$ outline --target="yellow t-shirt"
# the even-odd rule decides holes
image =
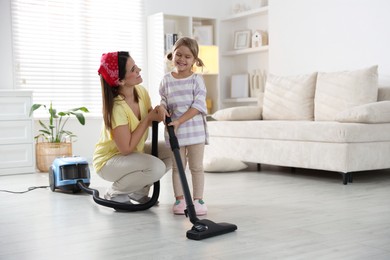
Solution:
[[[148,93],[145,88],[139,85],[135,86],[137,92],[139,96],[139,105],[140,111],[141,121],[136,117],[131,109],[122,97],[118,96],[114,99],[114,103],[112,117],[112,129],[122,125],[128,125],[131,132],[132,132],[137,128],[139,124],[147,115],[148,111],[151,107],[151,102],[150,97]],[[112,132],[106,129],[103,121],[103,124],[99,140],[96,145],[93,157],[93,165],[97,173],[106,163],[109,159],[116,155],[120,153],[113,139]],[[136,152],[144,152],[144,145],[146,140],[148,136],[148,131],[145,131],[141,139],[136,147]]]

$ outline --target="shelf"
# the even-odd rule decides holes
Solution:
[[[252,16],[255,16],[268,13],[268,6],[263,7],[250,10],[238,13],[229,17],[220,20],[223,22],[229,22],[234,21],[245,18],[248,18]]]
[[[255,48],[249,48],[236,50],[228,51],[222,53],[223,56],[232,56],[244,54],[247,54],[259,52],[264,52],[268,51],[269,48],[268,45],[267,46],[263,46]]]
[[[258,102],[258,97],[253,97],[231,98],[231,81],[232,75],[239,73],[248,73],[257,70],[268,72],[269,48],[268,44],[259,47],[253,48],[233,49],[235,32],[242,30],[247,30],[253,32],[259,30],[268,32],[269,28],[268,23],[269,6],[263,7],[237,13],[219,20],[219,34],[220,50],[219,63],[220,67],[219,72],[219,92],[217,92],[220,101],[220,105],[219,109],[241,106],[256,106]],[[249,36],[249,42],[253,38]],[[254,46],[260,46],[257,44]]]
[[[227,103],[246,103],[257,102],[258,100],[258,98],[254,97],[250,97],[246,98],[233,98],[225,99],[224,102]]]

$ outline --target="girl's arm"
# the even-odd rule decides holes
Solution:
[[[182,124],[188,120],[192,118],[198,114],[200,113],[197,109],[193,108],[189,108],[181,117],[174,121],[173,121],[168,125],[173,126],[174,126],[174,130],[175,130]]]
[[[166,87],[167,89],[166,84],[164,79],[163,79],[160,84],[159,88],[159,92],[161,99],[159,109],[161,120],[165,125],[165,118],[170,116],[170,115],[167,108],[168,101],[167,103]]]

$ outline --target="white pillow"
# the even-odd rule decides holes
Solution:
[[[377,101],[378,95],[378,71],[377,73],[378,66],[373,66],[368,68],[352,71],[333,72],[329,73],[319,72],[317,78],[317,82],[315,96],[315,120],[334,121],[337,114],[342,111],[357,106]]]
[[[233,107],[220,110],[216,111],[212,116],[215,120],[222,121],[229,121],[250,120],[260,120],[261,118],[261,114],[262,108],[258,106],[241,106],[237,107]]]
[[[281,76],[269,75],[267,78],[263,101],[263,109],[262,116],[264,120],[313,120],[314,116],[314,99],[315,87],[317,72],[305,75],[289,76]]]
[[[342,122],[371,123],[390,123],[390,101],[382,101],[380,102],[376,102],[363,105],[355,107],[345,110],[341,112],[336,115],[336,121]]]
[[[203,165],[205,173],[206,172],[226,172],[239,171],[247,168],[248,166],[244,163],[241,161],[229,158],[223,157],[219,157],[221,158],[205,158]]]

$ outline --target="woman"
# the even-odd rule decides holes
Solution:
[[[164,175],[169,167],[161,160],[149,154],[150,145],[145,145],[148,135],[148,131],[153,121],[161,121],[162,117],[158,107],[152,109],[149,95],[145,88],[138,84],[142,83],[141,70],[136,64],[128,52],[111,52],[102,55],[100,67],[98,71],[100,75],[102,91],[104,125],[102,129],[100,138],[96,146],[93,158],[93,165],[98,175],[102,178],[113,183],[104,195],[105,199],[131,204],[133,199],[141,204],[149,200],[148,194],[150,186]],[[169,150],[162,145],[159,150],[160,158],[166,158],[169,164]]]

